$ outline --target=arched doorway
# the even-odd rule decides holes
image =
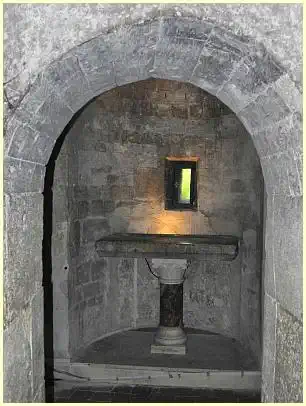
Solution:
[[[216,95],[234,111],[250,133],[261,161],[267,192],[265,232],[263,386],[263,400],[276,399],[291,376],[282,371],[283,360],[280,355],[287,347],[288,341],[283,339],[285,333],[290,335],[296,322],[300,329],[302,311],[301,254],[301,222],[301,122],[298,108],[284,91],[285,87],[296,90],[293,83],[287,75],[263,49],[259,51],[252,42],[243,41],[222,30],[214,31],[209,23],[170,18],[130,27],[123,27],[119,30],[91,40],[68,52],[64,57],[52,64],[42,73],[9,122],[6,133],[6,203],[7,262],[5,277],[6,303],[6,323],[10,324],[31,299],[31,310],[23,316],[30,321],[33,340],[32,358],[27,380],[34,376],[33,393],[41,392],[43,379],[41,257],[41,245],[43,221],[42,192],[44,169],[57,138],[75,113],[92,98],[116,86],[151,77],[157,77],[190,82]],[[16,354],[21,353],[18,347],[11,346],[6,355],[6,386],[10,387],[10,381],[18,370],[13,362]],[[6,338],[8,344],[27,331],[27,326],[21,331],[19,326],[12,327]],[[26,248],[27,256],[13,255],[20,247]],[[290,353],[301,349],[295,343],[290,349]],[[298,377],[293,379],[293,387],[298,384]],[[27,353],[27,344],[22,350]]]

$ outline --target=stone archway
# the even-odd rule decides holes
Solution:
[[[267,192],[265,232],[263,373],[262,396],[264,401],[281,401],[301,399],[301,375],[296,370],[296,364],[301,365],[302,279],[301,252],[301,213],[302,201],[301,178],[301,104],[299,91],[285,70],[275,62],[271,56],[251,39],[239,38],[206,22],[185,18],[162,18],[143,24],[122,27],[84,43],[68,52],[42,72],[8,123],[5,142],[5,155],[6,271],[4,276],[6,313],[5,358],[6,391],[10,391],[11,383],[26,365],[26,377],[22,379],[16,399],[42,399],[44,358],[43,353],[43,304],[41,282],[41,245],[43,225],[43,198],[42,194],[45,168],[57,138],[75,113],[92,98],[116,86],[153,77],[165,78],[189,82],[217,96],[234,111],[250,133],[261,161]]]

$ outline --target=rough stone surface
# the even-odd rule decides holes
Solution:
[[[100,220],[92,219],[88,219],[83,222],[83,226],[82,241],[83,243],[94,242],[100,238],[104,235],[109,233],[109,227],[108,223],[106,219],[98,219]]]
[[[83,222],[83,238],[91,241],[98,232],[107,232],[107,224],[103,217],[108,218],[110,232],[158,232],[195,233],[205,230],[212,233],[232,233],[242,236],[242,231],[248,224],[255,227],[260,215],[256,202],[257,190],[260,186],[254,174],[258,165],[256,158],[249,159],[254,149],[241,126],[227,108],[209,95],[191,86],[173,82],[152,80],[129,86],[125,86],[105,94],[92,103],[80,117],[72,132],[73,142],[71,146],[73,151],[80,144],[80,150],[73,153],[71,161],[77,158],[78,168],[72,176],[76,183],[75,187],[82,193],[78,198],[87,203],[89,218]],[[199,213],[166,212],[162,205],[164,191],[163,178],[163,157],[170,155],[185,155],[200,156],[199,167]],[[217,184],[221,196],[216,203],[215,196]],[[253,205],[251,211],[247,208],[249,204]],[[89,144],[83,141],[88,138]],[[219,168],[215,162],[220,162]]]
[[[53,337],[54,357],[60,359],[69,358],[69,332],[68,309],[68,237],[69,229],[67,188],[68,190],[68,158],[66,146],[64,143],[57,158],[54,172],[53,195],[52,238],[52,273],[53,295]],[[51,316],[45,313],[46,318]]]
[[[43,184],[44,180],[45,170],[44,166],[32,162],[28,162],[17,159],[12,158],[8,158],[5,160],[4,171],[4,185],[6,193],[24,193],[39,192],[43,190]]]
[[[276,298],[283,308],[284,308],[302,322],[303,318],[302,295],[303,278],[302,255],[302,197],[295,198],[279,196],[275,196],[274,201],[274,229],[273,238],[276,244],[273,252],[274,258],[274,266],[276,289]],[[281,232],[282,229],[286,229],[286,233]]]
[[[264,224],[264,238],[263,261],[263,267],[264,271],[262,283],[264,284],[264,292],[274,298],[276,297],[276,288],[275,271],[274,264],[275,262],[273,246],[274,214],[273,208],[274,206],[274,196],[267,196],[265,192],[264,207],[264,213],[263,218]]]
[[[44,136],[33,130],[32,128],[24,126],[22,129],[16,131],[9,148],[8,153],[9,156],[14,158],[15,157],[24,160],[40,163],[45,163],[49,157],[52,151],[54,145],[54,141],[49,139],[47,136]]]
[[[154,327],[158,326],[160,313],[159,309],[160,303],[159,299],[160,297],[160,289],[158,279],[149,272],[147,264],[145,260],[141,258],[138,258],[136,264],[137,268],[136,289],[136,295],[137,300],[135,303],[137,322],[138,327]]]
[[[72,5],[5,5],[4,21],[11,23],[5,24],[5,51],[6,55],[5,72],[6,82],[17,77],[11,91],[17,99],[31,79],[41,70],[51,62],[72,48],[114,28],[127,23],[139,22],[161,16],[172,17],[188,17],[191,22],[190,27],[180,28],[183,24],[177,24],[171,31],[166,24],[165,30],[168,35],[185,36],[193,39],[206,40],[205,32],[202,27],[198,28],[195,20],[205,20],[214,26],[220,27],[234,34],[247,37],[251,37],[258,42],[262,42],[272,55],[278,56],[286,68],[293,71],[297,78],[296,67],[301,61],[301,35],[302,23],[301,5],[277,5],[267,4],[263,6],[253,5],[191,5],[183,4],[174,6],[169,4],[135,5],[106,5],[102,4]],[[32,44],[33,40],[36,46],[33,53],[33,46],[27,47],[23,44]],[[295,42],[287,40],[295,33]],[[35,36],[38,31],[42,32],[39,39]],[[52,34],[45,28],[52,27]],[[57,18],[54,24],[54,14]]]
[[[186,279],[184,283],[184,326],[196,328],[199,326],[206,330],[217,333],[222,331],[222,334],[239,339],[240,309],[240,282],[241,284],[240,270],[241,259],[240,255],[233,262],[209,261],[191,261],[186,272]]]
[[[31,305],[31,316],[32,320],[31,333],[31,339],[32,373],[32,390],[34,398],[39,398],[39,392],[41,392],[41,376],[44,375],[44,338],[43,334],[44,328],[44,302],[43,291],[41,287],[40,289],[33,298]]]
[[[303,358],[303,330],[301,322],[280,306],[279,305],[277,313],[276,340],[276,352],[275,375],[275,402],[303,402],[303,384],[302,380]]]
[[[280,96],[271,88],[267,88],[264,93],[261,93],[256,100],[247,105],[240,113],[240,118],[245,125],[248,131],[251,133],[257,132],[266,128],[273,126],[273,123],[278,122],[284,119],[290,115],[291,111]]]
[[[213,24],[215,34],[222,30],[222,38],[227,38],[226,43],[233,50],[226,57],[223,64],[235,59],[243,43],[249,43],[245,56],[251,57],[252,69],[244,56],[233,69],[227,82],[222,82],[218,96],[236,112],[250,131],[257,149],[265,143],[265,136],[269,135],[269,141],[259,153],[271,206],[267,214],[266,228],[268,233],[273,227],[274,200],[270,196],[301,196],[301,131],[296,131],[294,125],[300,121],[300,94],[302,90],[302,4],[277,4],[273,5],[243,4],[121,5],[86,4],[82,5],[33,4],[6,4],[4,9],[5,33],[5,85],[4,94],[5,152],[10,149],[16,158],[31,157],[31,147],[24,136],[30,126],[39,138],[32,145],[42,166],[31,162],[8,158],[5,173],[7,193],[41,192],[45,166],[53,143],[72,116],[76,109],[101,92],[113,88],[115,83],[112,61],[104,52],[99,59],[99,47],[94,48],[92,38],[105,38],[108,30],[113,32],[124,25],[131,25],[162,17],[189,18],[183,24],[184,28],[174,31],[168,30],[164,37],[172,35],[179,37],[181,46],[177,55],[184,55],[184,40],[188,47],[191,40],[199,41],[197,23]],[[22,402],[39,398],[41,391],[29,398],[29,387],[26,375],[20,376],[27,358],[22,346],[16,345],[15,337],[11,337],[5,344],[5,353],[11,353],[10,366],[16,361],[17,374],[9,372],[10,377],[14,376],[18,386],[12,393]],[[278,243],[266,236],[266,255],[272,255],[272,261],[266,261],[266,275],[280,277],[285,285],[287,278],[290,286],[300,285],[301,275],[300,265],[295,262],[292,273],[276,274],[270,267],[276,257],[273,253]],[[75,75],[67,67],[65,59],[70,60],[76,50],[80,51],[90,59],[97,59],[97,69],[85,71],[83,65],[72,64]],[[32,235],[32,222],[22,223],[23,231],[14,226],[10,228],[11,240],[6,245],[6,253],[11,252],[10,243],[24,238],[24,234]],[[278,234],[291,236],[292,251],[297,249],[296,258],[301,255],[299,249],[300,237],[295,238],[296,232],[287,231],[288,224],[275,219],[280,226],[277,230]],[[301,296],[287,294],[282,304],[300,318]],[[78,200],[84,201],[84,194],[99,194],[95,199],[103,199],[103,190],[97,187],[85,187],[78,190]],[[5,289],[13,287],[15,292],[23,289],[24,279],[4,277]],[[34,253],[37,241],[28,239],[24,252],[41,262],[41,253]],[[290,153],[272,157],[278,148],[292,141],[297,142]],[[206,59],[208,63],[216,56],[217,65],[222,66],[222,49],[217,48],[213,55],[209,54]],[[152,52],[135,38],[131,37],[131,50],[140,45],[144,55]],[[14,317],[9,316],[5,328],[9,329],[17,318],[21,319],[23,310],[19,308]],[[52,91],[58,88],[56,75],[45,76],[56,66],[60,81],[60,95]],[[207,87],[216,88],[216,78],[220,78],[220,71],[212,75],[212,83],[206,83]],[[30,276],[34,265],[24,261],[26,274]],[[287,121],[282,131],[277,131],[277,120]],[[6,230],[10,227],[11,219],[9,209],[6,213]],[[121,186],[113,185],[112,194],[119,196]],[[125,195],[133,196],[132,186],[126,186]],[[32,299],[31,291],[26,294],[28,304]],[[36,211],[36,216],[42,218],[42,208]],[[147,75],[146,70],[138,70],[138,75]],[[97,316],[98,312],[90,310],[89,316]],[[290,213],[297,213],[288,202]],[[247,83],[246,73],[248,78],[254,78],[253,83]],[[85,251],[78,243],[74,249]],[[13,314],[9,304],[6,315]],[[128,54],[129,49],[121,49],[122,54]],[[118,72],[124,72],[126,66],[121,66]],[[283,159],[286,170],[280,170]],[[78,81],[82,87],[82,92],[76,86]],[[75,222],[76,232],[81,223]],[[161,19],[161,27],[168,24]],[[47,141],[49,145],[42,145],[40,141]],[[263,381],[272,378],[266,374]],[[5,382],[6,394],[10,389]],[[88,92],[87,80],[92,88]],[[139,63],[134,58],[133,67]],[[284,204],[281,209],[286,213],[286,208]],[[247,107],[250,100],[252,109]],[[16,143],[18,136],[21,144]],[[261,129],[258,133],[257,123]],[[170,53],[164,52],[165,57]]]
[[[125,27],[119,28],[112,34],[107,37],[107,44],[111,51],[111,60],[113,61],[116,84],[119,85],[136,81],[145,77],[149,77],[153,66],[155,55],[155,46],[159,36],[159,21],[153,21],[129,27],[127,31]],[[123,48],[125,52],[121,52]]]
[[[161,38],[157,44],[153,70],[153,76],[163,78],[163,77],[175,80],[188,81],[192,75],[194,69],[203,48],[203,42],[193,39],[172,35],[166,35]],[[190,63],[186,64],[186,58],[188,58]],[[182,69],[178,68],[182,66]]]
[[[262,297],[262,274],[261,270],[262,256],[262,233],[255,229],[249,229],[244,231],[243,236],[243,240],[241,244],[241,291],[240,314],[240,338],[243,343],[248,345],[252,352],[259,361],[261,359],[262,347],[261,340],[262,334],[261,319],[262,301],[257,299]]]
[[[263,343],[266,343],[263,347],[262,368],[262,397],[264,402],[274,402],[275,373],[276,340],[276,326],[277,308],[277,304],[275,300],[269,295],[265,294],[264,299],[264,305],[265,311],[263,323]]]
[[[15,318],[8,328],[4,332],[3,342],[7,351],[4,351],[4,402],[30,402],[32,398],[32,381],[33,377],[31,350],[31,314],[30,307],[25,307],[19,314],[19,318]],[[42,379],[38,375],[37,379]],[[19,385],[15,385],[17,381]]]
[[[42,219],[36,215],[42,211],[42,195],[37,193],[31,194],[9,194],[5,195],[5,210],[10,221],[6,225],[5,229],[7,245],[5,254],[6,262],[4,276],[5,292],[4,290],[5,302],[5,312],[4,325],[7,326],[19,313],[22,309],[28,306],[33,294],[42,283],[41,262],[42,224]],[[30,235],[26,227],[31,227],[31,233]],[[23,254],[27,251],[27,255]]]
[[[72,341],[70,351],[74,353],[87,342],[104,334],[130,325],[142,327],[157,326],[159,317],[158,306],[159,302],[157,281],[150,275],[146,264],[139,258],[133,266],[129,259],[119,266],[116,258],[101,259],[91,254],[94,242],[106,234],[116,232],[173,233],[181,234],[206,233],[233,234],[244,239],[243,230],[249,230],[258,238],[260,231],[262,183],[258,158],[247,133],[229,109],[212,96],[191,85],[165,80],[149,80],[117,88],[100,96],[83,111],[64,141],[63,157],[59,156],[54,191],[54,204],[60,208],[64,194],[60,186],[67,183],[68,217],[68,234],[69,282],[70,335]],[[213,260],[208,264],[192,261],[184,288],[184,324],[188,327],[203,328],[240,339],[260,358],[260,330],[258,325],[260,316],[260,246],[247,250],[242,293],[240,294],[241,275],[241,255],[231,264]],[[199,157],[198,174],[199,212],[176,212],[164,210],[164,158],[168,155]],[[54,252],[63,255],[66,229],[62,223],[57,223],[54,232]],[[84,330],[85,317],[97,317],[103,324],[94,330],[94,319],[88,332]],[[61,222],[66,211],[56,210],[55,215]],[[243,335],[239,334],[240,312],[243,316]],[[104,310],[98,315],[93,309],[102,305]],[[124,278],[118,278],[119,269],[125,270]],[[115,302],[118,295],[122,298],[124,305]],[[242,299],[244,310],[238,308]],[[254,293],[252,289],[255,281],[257,288]],[[125,297],[129,289],[130,297]]]

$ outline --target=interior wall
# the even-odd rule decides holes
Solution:
[[[149,273],[145,260],[98,258],[94,248],[95,241],[104,235],[117,232],[196,234],[232,234],[244,239],[248,247],[243,248],[235,261],[228,263],[217,261],[191,261],[184,287],[184,326],[206,329],[239,339],[260,358],[260,289],[261,265],[259,261],[261,247],[255,245],[261,230],[261,191],[262,179],[259,161],[250,137],[235,115],[216,98],[194,86],[178,82],[162,80],[149,80],[117,88],[100,96],[87,107],[76,121],[65,142],[68,153],[68,203],[69,223],[68,242],[69,272],[68,281],[70,341],[70,352],[72,356],[81,348],[101,336],[126,328],[159,325],[159,289],[157,280]],[[198,156],[198,210],[181,212],[164,210],[164,158],[170,156]]]
[[[53,194],[52,233],[52,249],[51,253],[52,257],[52,273],[53,295],[53,336],[54,358],[58,359],[69,358],[69,334],[68,311],[68,271],[69,261],[68,236],[69,226],[68,203],[68,160],[67,145],[65,141],[56,160],[54,172]]]

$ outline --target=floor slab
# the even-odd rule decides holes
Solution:
[[[228,391],[202,389],[178,388],[161,388],[138,386],[108,386],[106,387],[95,388],[91,387],[74,389],[58,392],[55,398],[55,403],[73,403],[78,402],[82,403],[109,402],[129,402],[135,403],[139,402],[154,403],[164,402],[183,403],[220,403],[218,402],[234,403],[239,402],[260,403],[260,392]]]
[[[78,363],[126,365],[180,368],[192,368],[201,369],[241,371],[258,371],[258,365],[248,352],[235,340],[220,335],[207,333],[203,334],[188,334],[186,355],[180,354],[151,354],[151,344],[153,343],[154,331],[147,331],[131,330],[107,337],[94,343],[76,356],[72,361]]]

